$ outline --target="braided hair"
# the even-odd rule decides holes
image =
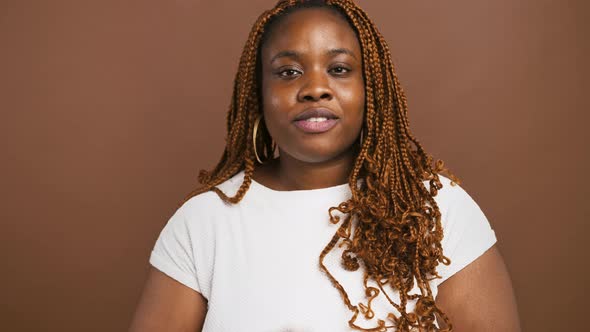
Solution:
[[[438,263],[450,264],[450,260],[443,255],[441,243],[443,236],[440,210],[434,198],[442,187],[439,174],[446,174],[453,185],[460,182],[445,167],[441,159],[435,162],[409,130],[407,101],[394,69],[387,43],[365,12],[351,0],[279,0],[275,7],[262,13],[253,26],[243,50],[234,83],[233,94],[227,117],[227,143],[221,159],[211,171],[201,170],[199,174],[200,187],[187,195],[181,205],[192,197],[212,190],[225,202],[236,204],[243,198],[250,186],[257,162],[254,151],[254,143],[266,160],[273,157],[272,139],[266,129],[253,140],[253,125],[262,111],[260,63],[260,50],[273,26],[282,18],[298,9],[319,7],[331,9],[346,19],[355,32],[361,45],[365,83],[365,117],[363,125],[364,138],[360,144],[349,180],[352,195],[348,200],[328,209],[330,220],[334,225],[342,221],[333,213],[338,210],[344,217],[340,226],[319,256],[320,267],[340,293],[344,303],[353,312],[348,326],[361,331],[409,331],[416,328],[422,331],[452,331],[452,323],[435,303],[429,281],[440,277],[436,271]],[[345,248],[342,254],[343,267],[350,271],[364,269],[364,286],[369,305],[353,305],[343,287],[324,265],[324,258],[340,241]],[[358,315],[363,314],[367,319],[374,316],[370,303],[380,292],[384,293],[390,303],[400,314],[389,313],[388,318],[394,325],[388,325],[381,319],[376,328],[366,329],[354,324]],[[244,179],[236,194],[230,197],[216,187],[239,172],[244,170]],[[382,288],[387,284],[400,293],[400,303],[395,303]],[[435,313],[443,319],[448,328],[440,330],[435,324]],[[416,300],[415,312],[407,312],[406,306],[409,300]],[[421,294],[408,294],[417,284]],[[368,286],[368,279],[376,282],[377,287]],[[422,182],[429,181],[429,190]],[[356,228],[351,227],[356,219]]]

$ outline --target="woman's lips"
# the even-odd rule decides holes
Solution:
[[[334,127],[337,123],[339,119],[335,118],[328,118],[322,117],[324,118],[310,118],[303,120],[294,121],[295,126],[307,133],[322,133],[327,131]]]

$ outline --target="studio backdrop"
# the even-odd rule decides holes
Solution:
[[[197,186],[198,170],[212,168],[221,156],[225,141],[225,120],[239,58],[251,25],[262,11],[274,5],[274,0],[39,1],[1,0],[0,5],[0,244],[1,270],[0,331],[126,331],[147,275],[149,253],[161,229],[184,196]],[[399,78],[408,98],[410,127],[429,153],[444,160],[487,216],[499,239],[498,244],[512,277],[524,331],[575,331],[587,326],[588,267],[589,165],[588,147],[589,5],[584,0],[408,1],[358,0],[380,29],[389,44]]]

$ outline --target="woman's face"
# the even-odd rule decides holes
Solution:
[[[365,103],[365,90],[362,69],[361,49],[355,33],[346,20],[329,9],[321,8],[308,8],[296,11],[283,18],[274,26],[261,50],[262,72],[262,92],[264,119],[269,132],[278,145],[281,155],[287,154],[291,157],[304,162],[314,163],[328,161],[350,152],[353,144],[358,137],[362,126]]]

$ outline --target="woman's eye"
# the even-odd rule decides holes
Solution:
[[[296,75],[300,72],[299,71],[292,69],[286,69],[281,71],[277,74],[281,77],[291,77]]]
[[[332,72],[338,74],[344,74],[350,71],[349,70],[349,69],[345,67],[339,66],[331,69]]]

